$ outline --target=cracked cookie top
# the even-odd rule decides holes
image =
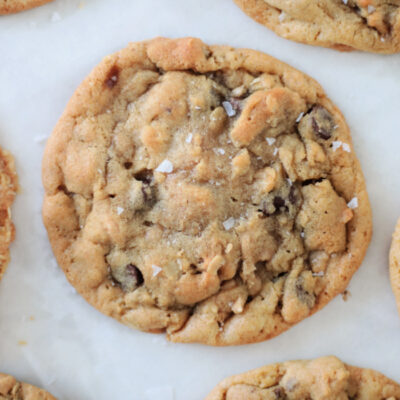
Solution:
[[[239,375],[225,379],[210,393],[206,400],[302,400],[306,399],[321,400],[356,400],[367,399],[396,400],[400,399],[400,385],[381,374],[375,371],[351,366],[345,364],[335,357],[331,356],[308,361],[291,361],[267,366]]]
[[[334,48],[341,51],[358,50],[380,53],[395,53],[400,52],[400,0],[325,0],[321,1],[311,0],[234,0],[247,14],[258,22],[273,30],[282,37],[304,43]]]
[[[14,377],[0,373],[0,400],[56,400],[55,398],[44,390],[28,384],[18,382]]]
[[[389,257],[390,273],[390,277],[392,289],[396,299],[397,307],[400,314],[400,219],[398,219],[396,227],[393,236],[390,251]]]
[[[259,52],[220,46],[208,46],[193,38],[173,40],[160,38],[149,41],[131,44],[125,49],[104,59],[76,91],[47,144],[43,162],[44,201],[43,210],[44,221],[56,257],[71,283],[96,308],[128,325],[150,332],[166,332],[170,341],[199,342],[215,345],[229,345],[261,341],[276,335],[314,312],[343,290],[362,260],[371,236],[371,215],[363,177],[354,153],[348,128],[342,116],[315,81],[279,61]]]
[[[49,2],[53,0],[0,0],[0,15],[9,14],[27,10],[44,4]]]
[[[15,230],[11,218],[11,206],[15,198],[16,193],[18,189],[18,181],[15,169],[13,157],[7,152],[0,148],[0,280],[7,267],[10,258],[9,253],[9,247],[15,236]]]

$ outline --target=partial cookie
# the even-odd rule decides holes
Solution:
[[[9,247],[15,236],[15,231],[14,226],[11,220],[11,206],[14,200],[18,186],[18,182],[13,157],[7,152],[0,148],[0,280],[7,267],[10,258],[9,253]]]
[[[44,390],[36,387],[29,384],[18,382],[14,377],[0,373],[0,400],[56,400],[53,396]]]
[[[334,48],[341,51],[358,50],[380,53],[393,53],[400,52],[400,0],[325,0],[321,1],[311,0],[234,0],[249,16],[284,38],[308,44]]]
[[[345,364],[335,357],[331,356],[308,361],[291,361],[267,366],[239,375],[225,379],[207,396],[206,400],[303,400],[307,399],[318,400],[396,400],[400,399],[400,385],[381,374],[375,371],[351,366]]]
[[[53,0],[0,0],[0,15],[15,13],[22,11],[24,11],[35,7],[40,6],[49,2]]]
[[[392,289],[394,293],[398,309],[400,314],[400,219],[399,219],[396,226],[395,230],[393,234],[392,242],[390,250],[389,258],[390,270],[390,277]]]
[[[199,40],[190,38],[175,40],[159,38],[151,41],[130,44],[126,49],[105,58],[76,91],[47,143],[43,163],[45,194],[43,209],[44,222],[57,260],[72,284],[96,308],[132,327],[151,332],[166,332],[171,341],[229,345],[255,342],[273,337],[315,312],[344,290],[363,258],[371,236],[371,214],[363,176],[353,148],[349,130],[341,114],[314,80],[273,58],[259,52],[222,46],[207,46]]]

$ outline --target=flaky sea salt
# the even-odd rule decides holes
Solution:
[[[117,214],[120,215],[124,212],[124,208],[118,206],[117,209]]]
[[[235,219],[232,217],[229,218],[223,222],[223,227],[224,225],[225,230],[229,230],[233,228],[235,223]]]
[[[155,171],[165,173],[171,173],[173,170],[173,164],[167,159],[166,159],[161,162],[161,163],[155,170]]]
[[[333,141],[332,144],[332,150],[335,151],[340,148],[347,152],[351,152],[351,149],[348,143],[345,143],[341,141]]]
[[[304,112],[301,112],[298,116],[296,120],[296,123],[300,122],[304,115]]]
[[[348,4],[348,0],[342,0],[342,1],[346,6]]]
[[[224,155],[225,154],[225,150],[221,148],[218,148],[217,151],[219,154]]]
[[[312,276],[317,277],[323,277],[325,275],[324,272],[325,271],[321,271],[319,272],[314,272],[313,271]]]
[[[191,143],[193,136],[193,134],[191,133],[189,133],[185,140],[187,144],[188,143]]]
[[[230,117],[232,117],[236,115],[236,111],[234,109],[232,105],[229,101],[224,101],[223,100],[222,105],[225,110],[226,114]]]
[[[279,148],[275,147],[273,153],[273,154],[275,157],[278,153],[278,149]]]
[[[53,12],[51,16],[51,22],[57,22],[61,20],[61,17],[59,13],[57,12]]]
[[[270,145],[274,144],[276,140],[275,138],[267,137],[266,140],[268,144],[269,145]]]
[[[376,8],[374,6],[370,5],[368,5],[367,9],[369,14],[371,14],[376,11]]]
[[[153,274],[153,277],[157,276],[162,270],[163,269],[158,266],[153,264],[151,267],[152,267],[153,272],[152,276]]]
[[[278,18],[280,22],[283,22],[286,16],[286,14],[282,11],[279,16]]]
[[[348,203],[347,205],[350,209],[354,209],[358,207],[358,199],[357,197],[353,197]]]

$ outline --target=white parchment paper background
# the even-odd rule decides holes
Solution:
[[[12,247],[12,261],[0,287],[0,370],[48,389],[62,400],[157,399],[193,400],[202,398],[223,377],[276,361],[336,354],[348,363],[377,369],[400,382],[400,323],[388,279],[387,254],[395,221],[400,214],[400,55],[384,56],[356,53],[339,53],[331,50],[302,45],[283,40],[248,18],[229,0],[57,0],[52,4],[14,16],[0,17],[0,144],[15,155],[22,190],[13,209],[17,232],[16,240]],[[100,314],[75,293],[54,261],[41,220],[40,214],[42,194],[40,171],[44,140],[50,133],[75,88],[102,57],[125,46],[128,42],[159,36],[198,36],[206,42],[253,48],[266,52],[315,77],[343,112],[352,130],[355,147],[365,173],[374,215],[374,236],[365,261],[348,288],[351,294],[346,303],[340,295],[323,310],[275,339],[263,343],[230,348],[214,348],[197,345],[168,344],[162,335],[153,335],[133,331]]]

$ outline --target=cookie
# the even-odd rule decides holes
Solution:
[[[0,148],[0,280],[7,267],[10,258],[9,253],[9,247],[15,236],[15,231],[14,226],[11,220],[11,206],[14,200],[18,186],[18,182],[13,157],[7,152]]]
[[[20,11],[24,11],[35,7],[40,6],[49,2],[53,0],[0,0],[0,15],[2,15],[20,12]]]
[[[194,38],[173,40],[159,38],[133,44],[102,61],[76,91],[47,143],[43,163],[44,202],[43,218],[55,256],[72,285],[96,308],[130,326],[149,332],[166,332],[170,340],[180,342],[199,342],[214,345],[231,345],[261,341],[277,335],[321,308],[345,288],[364,256],[371,234],[371,214],[363,176],[354,152],[349,130],[341,114],[314,80],[273,58],[259,52],[222,46],[209,46]]]
[[[393,53],[400,52],[400,1],[378,0],[332,0],[314,1],[302,0],[298,1],[282,0],[234,0],[241,9],[255,20],[269,28],[282,37],[303,43],[328,47],[343,51],[358,50],[379,53]]]
[[[56,400],[55,398],[44,390],[36,387],[29,384],[18,382],[14,377],[0,373],[0,400]]]
[[[396,226],[395,230],[393,234],[392,242],[390,250],[389,258],[390,272],[390,277],[392,289],[394,293],[398,309],[400,314],[400,219],[399,219]]]
[[[205,400],[277,400],[281,399],[294,400],[312,399],[317,400],[357,399],[372,400],[395,400],[400,399],[400,385],[381,374],[375,371],[351,366],[345,364],[335,357],[331,356],[308,361],[291,361],[267,366],[239,375],[225,379],[207,396]]]

